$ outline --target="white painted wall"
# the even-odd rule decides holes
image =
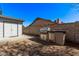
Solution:
[[[4,37],[3,36],[3,23],[4,22],[0,21],[0,38]]]
[[[4,37],[9,37],[18,36],[16,35],[21,36],[22,34],[22,24],[18,24],[10,23],[4,23]]]
[[[22,34],[22,24],[18,24],[12,23],[4,22],[4,30],[3,27],[3,22],[0,18],[0,38],[4,38],[3,37],[4,34],[4,37],[7,37],[18,36],[16,35],[21,36]],[[3,32],[4,32],[5,33],[3,33]]]

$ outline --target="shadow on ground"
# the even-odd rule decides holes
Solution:
[[[40,39],[39,37],[34,37],[36,38],[30,38],[29,40],[39,43],[45,45],[58,45],[56,43],[52,42],[48,41],[50,42]]]
[[[30,40],[44,45],[59,45],[55,43],[50,41],[48,42],[44,40],[40,39],[40,37],[37,37],[29,39]],[[79,49],[79,43],[72,42],[70,41],[66,41],[64,45],[64,46],[68,46],[73,47]]]
[[[66,41],[65,44],[65,46],[68,46],[73,47],[79,49],[79,43],[68,41]]]

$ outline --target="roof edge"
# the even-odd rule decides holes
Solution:
[[[24,20],[13,18],[6,16],[4,16],[0,15],[0,18],[10,19],[22,22],[24,22]]]

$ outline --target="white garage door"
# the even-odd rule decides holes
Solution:
[[[3,22],[0,22],[0,38],[3,37]]]
[[[11,35],[13,36],[17,36],[17,24],[12,24],[11,34],[12,33]]]
[[[10,37],[11,35],[11,23],[4,23],[4,37]]]

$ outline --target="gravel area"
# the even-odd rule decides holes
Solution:
[[[19,37],[8,38],[4,38],[0,39],[0,56],[79,56],[79,48],[76,48],[71,46],[65,45],[63,46],[51,44],[46,43],[47,44],[41,44],[45,42],[40,41],[38,38],[37,38],[33,36],[23,35]],[[34,41],[35,38],[36,41]]]

